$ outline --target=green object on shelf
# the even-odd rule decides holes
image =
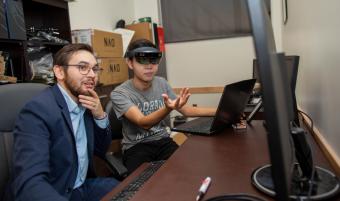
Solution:
[[[144,18],[139,18],[138,21],[141,22],[147,22],[151,23],[151,17],[142,17]]]

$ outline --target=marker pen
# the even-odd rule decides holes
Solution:
[[[211,178],[210,177],[206,177],[203,181],[199,189],[198,196],[197,194],[196,201],[199,201],[204,195],[206,193],[209,186],[211,182]]]

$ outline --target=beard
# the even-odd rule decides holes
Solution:
[[[70,91],[73,96],[78,97],[80,95],[84,95],[89,96],[90,94],[88,90],[84,90],[82,87],[83,83],[86,82],[90,81],[94,82],[94,80],[90,80],[85,78],[84,80],[78,81],[73,79],[69,77],[67,73],[65,75],[65,85],[69,91]]]

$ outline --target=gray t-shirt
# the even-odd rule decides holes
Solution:
[[[118,119],[122,120],[123,130],[122,129],[123,137],[122,143],[123,147],[123,152],[136,144],[142,142],[147,142],[161,139],[161,138],[169,136],[169,132],[166,127],[168,126],[167,123],[166,118],[161,121],[148,130],[142,128],[129,121],[124,115],[128,110],[131,106],[137,106],[144,115],[148,115],[153,112],[164,106],[164,101],[162,95],[163,93],[168,94],[170,99],[175,99],[176,96],[167,81],[163,78],[155,76],[152,82],[152,86],[146,91],[141,91],[137,89],[133,86],[132,80],[128,80],[123,83],[114,89],[111,93],[111,99],[113,103],[113,107]]]

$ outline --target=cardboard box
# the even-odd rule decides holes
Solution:
[[[4,64],[0,62],[0,75],[4,75],[5,71],[5,69]]]
[[[17,82],[17,78],[16,77],[8,76],[0,75],[0,81],[5,81],[11,83],[16,83]]]
[[[95,29],[81,29],[79,30],[73,30],[72,33],[72,43],[83,43],[88,44],[92,46],[97,57],[123,57],[122,35],[111,32],[103,31]]]
[[[0,75],[4,75],[5,69],[5,64],[4,60],[2,56],[0,56]]]
[[[139,23],[128,25],[124,28],[135,31],[135,33],[131,41],[132,42],[138,39],[146,39],[152,42],[154,42],[152,30],[152,24],[148,22],[141,22],[143,23]]]
[[[128,78],[128,67],[124,59],[125,58],[119,57],[121,58],[100,58],[99,57],[98,62],[100,66],[103,70],[99,76],[99,83],[105,85],[118,84],[123,82],[127,80]]]

